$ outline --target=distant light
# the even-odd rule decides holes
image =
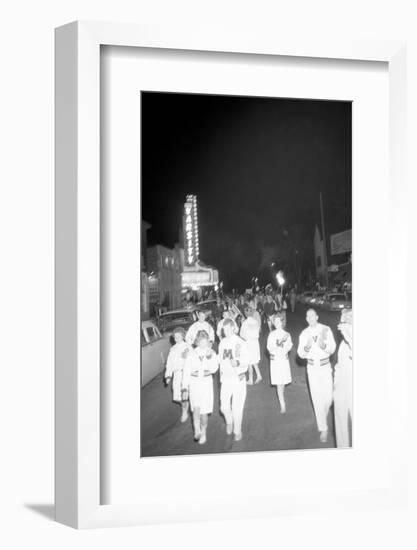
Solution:
[[[276,274],[276,278],[279,285],[282,286],[285,284],[285,279],[282,271],[280,271]]]

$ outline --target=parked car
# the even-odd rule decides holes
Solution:
[[[202,310],[206,312],[206,314],[210,316],[210,317],[214,317],[213,313],[214,309],[217,304],[217,300],[215,299],[210,299],[212,300],[207,300],[197,303],[196,307],[198,310]]]
[[[351,304],[344,293],[327,293],[324,298],[321,307],[326,310],[331,311],[340,311],[344,308],[348,308],[351,307]]]
[[[302,293],[297,297],[297,298],[299,302],[306,305],[310,303],[310,301],[313,297],[314,292],[312,291],[306,291]]]
[[[164,370],[167,358],[170,348],[170,340],[169,335],[162,334],[154,322],[150,320],[146,320],[141,322],[141,385],[142,387],[152,380],[156,376]]]
[[[312,297],[309,302],[312,306],[322,307],[326,293],[325,291],[316,291],[318,292],[314,292]]]
[[[187,308],[169,311],[159,316],[158,321],[158,326],[161,332],[165,335],[171,336],[174,329],[178,327],[183,327],[186,331],[197,319],[197,308],[191,307]]]

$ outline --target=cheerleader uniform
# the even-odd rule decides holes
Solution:
[[[292,348],[293,344],[289,333],[283,330],[276,329],[269,333],[267,341],[267,348],[270,354],[270,376],[272,385],[285,385],[291,383],[292,379],[288,353]]]
[[[188,354],[183,371],[182,388],[188,390],[191,410],[200,409],[200,414],[211,414],[213,411],[213,382],[212,375],[217,371],[219,366],[217,354],[211,349],[204,349],[197,347]]]
[[[242,324],[240,331],[240,335],[242,339],[246,341],[247,359],[249,365],[257,365],[260,361],[260,351],[259,340],[260,326],[256,320],[252,317],[248,317]]]
[[[165,378],[172,378],[173,401],[178,402],[182,401],[181,395],[183,374],[183,370],[186,358],[190,350],[190,346],[185,342],[181,342],[173,345],[168,355],[165,373]]]

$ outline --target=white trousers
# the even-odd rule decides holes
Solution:
[[[333,398],[333,383],[330,363],[327,365],[307,365],[307,371],[310,390],[312,400],[318,428],[319,432],[328,430],[327,419],[328,414]]]
[[[227,425],[233,424],[233,430],[234,434],[240,434],[242,427],[243,410],[247,393],[246,380],[226,380],[221,383],[220,398],[220,409],[225,418]]]
[[[334,409],[335,421],[336,441],[337,447],[349,447],[352,445],[351,438],[352,403],[352,364],[348,363],[343,365],[339,364],[335,370],[334,395]]]

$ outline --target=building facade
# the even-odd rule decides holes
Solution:
[[[346,230],[342,232],[330,235],[330,252],[327,263],[328,277],[329,288],[344,288],[351,289],[352,283],[352,262],[351,258],[352,254],[352,235],[351,230]],[[324,244],[318,226],[315,227],[314,242],[315,270],[316,276],[316,282],[324,286],[326,283],[326,270],[324,250]]]
[[[141,263],[140,267],[141,275],[141,319],[148,319],[150,315],[149,285],[147,267],[147,260],[146,256],[147,244],[147,232],[151,226],[147,221],[141,220]]]
[[[157,245],[148,247],[146,257],[148,273],[149,298],[151,313],[157,308],[169,310],[181,307],[181,266],[179,248],[177,245],[173,250],[161,245]]]

